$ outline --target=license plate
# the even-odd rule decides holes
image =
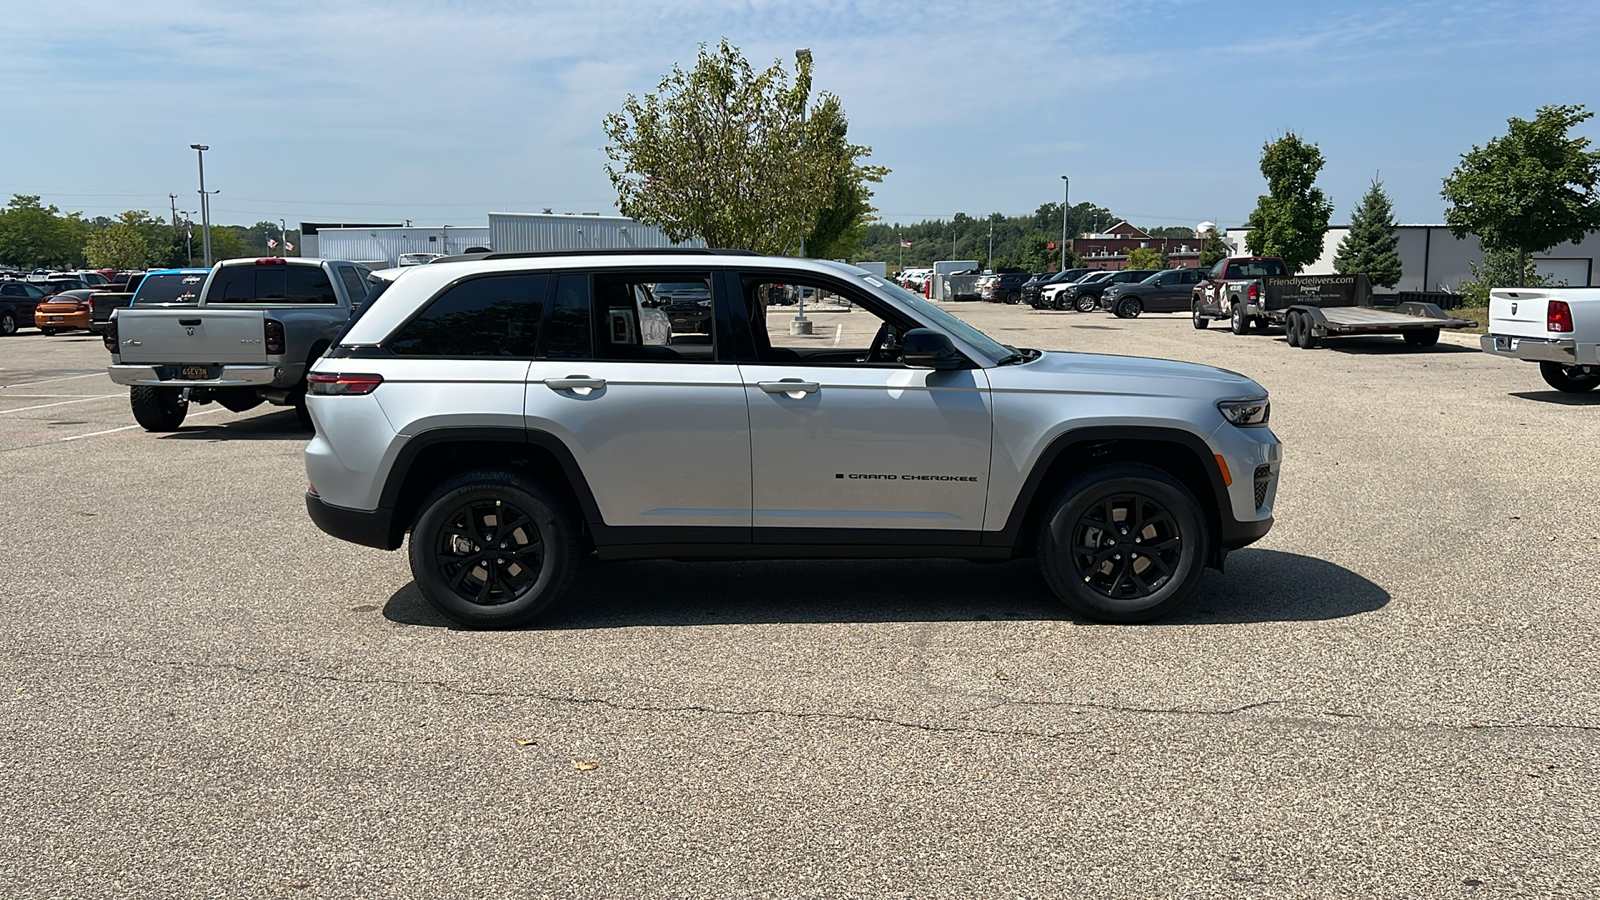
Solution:
[[[53,316],[49,316],[49,321],[53,322],[57,322],[62,321],[62,316],[57,316],[51,315]]]
[[[211,377],[207,366],[183,366],[180,371],[180,376],[185,379],[198,380],[207,380]]]

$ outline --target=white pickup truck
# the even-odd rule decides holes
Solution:
[[[1480,340],[1480,346],[1486,352],[1505,357],[1539,363],[1541,374],[1547,383],[1558,390],[1573,393],[1588,392],[1600,385],[1600,288],[1508,288],[1491,290],[1488,332]]]

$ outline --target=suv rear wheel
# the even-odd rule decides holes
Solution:
[[[409,547],[410,565],[418,587],[434,609],[454,622],[477,628],[506,628],[528,624],[551,607],[565,590],[578,567],[579,543],[576,521],[566,505],[542,485],[515,471],[484,469],[459,474],[438,487],[423,504],[413,526]]]
[[[1041,523],[1036,552],[1044,579],[1070,609],[1089,618],[1107,622],[1146,622],[1162,617],[1184,601],[1199,580],[1208,543],[1204,512],[1190,492],[1172,476],[1151,466],[1130,463],[1101,466],[1082,473],[1066,485]]]

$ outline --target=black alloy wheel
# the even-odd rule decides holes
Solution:
[[[1208,538],[1203,511],[1188,490],[1165,471],[1142,464],[1113,464],[1086,471],[1066,487],[1042,524],[1038,546],[1039,563],[1046,579],[1067,606],[1093,619],[1116,622],[1146,622],[1164,615],[1187,598],[1202,573]]]
[[[436,611],[456,622],[475,627],[515,627],[530,622],[556,602],[577,568],[578,529],[565,505],[541,485],[514,471],[480,470],[459,475],[445,482],[425,501],[412,529],[409,551],[411,567],[419,589]]]
[[[16,334],[18,330],[18,324],[14,313],[9,310],[0,311],[0,336],[11,336]]]
[[[1064,291],[1054,294],[1053,303],[1053,308],[1058,311],[1067,311],[1073,308],[1071,297]]]
[[[1132,297],[1121,299],[1117,304],[1115,310],[1115,315],[1120,318],[1136,318],[1143,312],[1142,302],[1136,298]]]

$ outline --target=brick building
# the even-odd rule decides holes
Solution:
[[[1198,267],[1198,259],[1203,239],[1198,237],[1176,238],[1155,238],[1123,220],[1105,232],[1072,239],[1068,243],[1069,249],[1081,259],[1084,267],[1100,269],[1120,270],[1126,268],[1129,252],[1140,247],[1149,247],[1166,253],[1171,267]]]

